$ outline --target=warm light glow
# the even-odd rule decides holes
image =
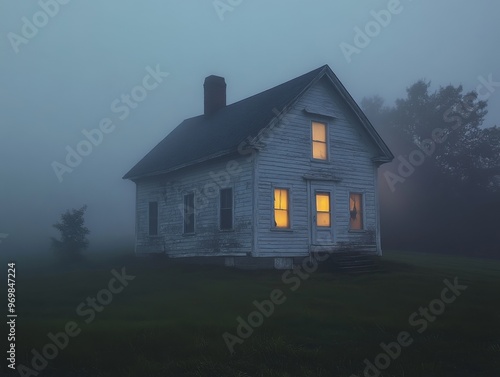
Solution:
[[[326,128],[325,124],[316,122],[312,122],[312,130],[313,140],[315,141],[319,141],[326,142]]]
[[[289,208],[288,189],[274,189],[274,216],[275,226],[279,228],[289,228]]]
[[[316,193],[316,223],[318,227],[330,227],[331,223],[330,212],[330,193]]]
[[[317,159],[326,160],[327,158],[326,128],[326,124],[316,122],[312,122],[312,140],[313,158]]]
[[[358,193],[350,193],[350,202],[349,206],[350,216],[350,229],[355,230],[362,230],[363,228],[362,198],[362,194]]]

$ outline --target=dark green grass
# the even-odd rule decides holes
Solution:
[[[17,260],[18,299],[17,348],[18,362],[30,366],[32,348],[40,350],[49,340],[46,334],[61,332],[68,321],[75,321],[82,330],[39,376],[175,376],[252,377],[319,376],[363,376],[364,359],[373,361],[381,351],[380,342],[393,342],[401,331],[409,331],[414,341],[380,376],[500,376],[500,262],[405,252],[387,252],[380,263],[384,272],[358,276],[321,271],[315,272],[294,291],[282,279],[283,271],[241,271],[217,267],[176,265],[160,259],[147,260],[125,255],[108,258],[91,257],[82,265],[70,267],[58,265],[49,260],[31,261]],[[268,299],[272,289],[281,289],[287,298],[243,344],[236,345],[234,355],[230,354],[221,336],[225,331],[236,335],[237,317],[246,318],[255,308],[251,302]],[[136,277],[89,325],[75,311],[79,304],[108,285],[113,267],[119,271],[123,268]],[[455,279],[469,287],[420,335],[407,321],[411,314],[440,296],[444,279]]]

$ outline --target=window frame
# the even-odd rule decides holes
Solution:
[[[330,161],[329,140],[329,126],[328,122],[313,119],[310,123],[310,152],[311,160],[315,162],[321,162],[325,163]],[[325,126],[325,141],[324,141],[326,153],[326,158],[324,159],[315,158],[314,155],[314,143],[324,143],[321,141],[315,141],[313,138],[313,124],[316,123],[321,124]]]
[[[159,205],[158,201],[148,201],[148,236],[154,237],[159,236]],[[156,225],[153,233],[152,234],[152,229],[151,218],[152,220],[151,213],[152,207],[150,207],[154,204],[155,205],[156,213],[155,219]]]
[[[366,231],[365,224],[365,193],[361,191],[349,191],[348,200],[348,208],[349,228],[349,232],[364,232]],[[351,195],[360,195],[361,204],[360,208],[361,206],[360,212],[358,209],[358,213],[361,212],[361,228],[359,229],[353,229],[351,225],[351,216],[350,211],[351,211],[350,207]]]
[[[272,203],[271,208],[271,230],[276,231],[293,231],[292,224],[292,188],[282,185],[272,185],[271,200]],[[275,203],[274,199],[276,190],[286,190],[288,193],[288,204],[287,202],[288,207],[287,211],[288,217],[288,227],[279,227],[275,225]]]
[[[332,228],[333,221],[332,214],[332,193],[329,191],[319,190],[315,190],[314,194],[315,206],[315,227],[324,229],[328,228]],[[318,195],[324,195],[328,196],[328,204],[329,206],[328,211],[320,211],[317,209],[318,203],[317,204]],[[325,226],[321,225],[318,225],[318,220],[319,214],[328,214],[329,216],[329,225]]]
[[[233,231],[234,231],[234,214],[235,200],[234,191],[233,187],[224,187],[219,189],[219,203],[218,207],[219,219],[219,230],[224,232]],[[231,190],[231,224],[230,228],[222,228],[222,192],[226,190]]]
[[[195,194],[194,192],[190,192],[183,195],[183,214],[182,218],[183,222],[183,233],[184,235],[188,235],[195,234],[195,211]],[[188,197],[192,197],[192,213],[187,215],[186,210],[186,200]],[[192,216],[192,230],[187,228],[186,215]]]

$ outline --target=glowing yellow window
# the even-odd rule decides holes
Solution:
[[[330,193],[316,193],[316,225],[319,227],[330,227],[331,223],[330,208]]]
[[[286,189],[274,189],[274,223],[275,227],[280,228],[289,228],[289,191]]]
[[[363,230],[363,214],[362,210],[363,208],[362,197],[362,193],[350,193],[349,209],[350,211],[350,230]]]
[[[327,147],[326,124],[325,123],[312,122],[312,146],[313,158],[316,159],[327,160]]]

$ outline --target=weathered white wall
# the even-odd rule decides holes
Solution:
[[[252,244],[252,164],[246,157],[237,156],[221,161],[201,164],[194,168],[185,169],[181,172],[162,177],[141,180],[137,182],[137,206],[136,253],[139,254],[164,251],[171,256],[222,255],[244,255],[251,252]],[[219,231],[219,190],[220,186],[233,188],[234,200],[234,231]],[[195,235],[183,235],[183,210],[184,194],[195,192]],[[159,205],[159,236],[148,236],[148,205],[149,201],[157,201]]]
[[[305,174],[328,173],[340,178],[340,182],[324,181],[320,184],[332,189],[332,214],[335,248],[339,249],[354,246],[358,249],[376,251],[379,246],[377,242],[378,216],[376,198],[376,165],[370,160],[378,155],[377,149],[364,129],[338,93],[323,79],[313,86],[271,132],[266,132],[259,141],[265,145],[253,162],[246,155],[199,165],[168,176],[141,180],[137,182],[137,253],[164,252],[172,256],[207,256],[228,255],[241,256],[250,253],[255,256],[282,257],[308,255],[311,243],[310,220],[311,216],[310,199],[307,181],[302,178]],[[217,183],[212,173],[220,173],[229,176],[229,186],[233,187],[234,197],[234,231],[219,231],[219,200],[218,189],[213,197],[206,186]],[[290,190],[292,228],[288,230],[273,230],[273,187],[284,187]],[[312,161],[311,149],[311,121],[326,122],[328,131],[329,161]],[[349,192],[364,192],[364,232],[349,231]],[[195,235],[183,235],[183,195],[194,191],[197,210],[195,216]],[[159,205],[159,234],[156,238],[148,235],[148,201],[157,201]],[[327,102],[338,116],[334,119],[306,113],[302,109],[322,107]],[[230,160],[235,165],[228,167]],[[254,198],[254,189],[258,194]]]
[[[302,176],[315,172],[329,172],[340,178],[342,182],[320,182],[325,186],[333,187],[332,210],[335,242],[339,248],[354,243],[357,247],[376,251],[377,214],[375,196],[375,187],[376,170],[371,158],[376,156],[376,149],[367,133],[340,97],[323,79],[311,88],[263,141],[267,145],[259,154],[256,161],[258,193],[257,199],[258,219],[258,231],[255,254],[260,256],[281,255],[306,255],[309,249],[311,234],[309,229],[311,213],[307,183]],[[273,187],[289,187],[291,199],[291,230],[272,230]],[[329,149],[329,162],[313,161],[311,153],[311,121],[327,122]],[[349,232],[349,195],[350,191],[364,193],[364,212],[365,232]],[[321,106],[326,102],[331,103],[338,117],[334,119],[304,113],[303,108]]]

